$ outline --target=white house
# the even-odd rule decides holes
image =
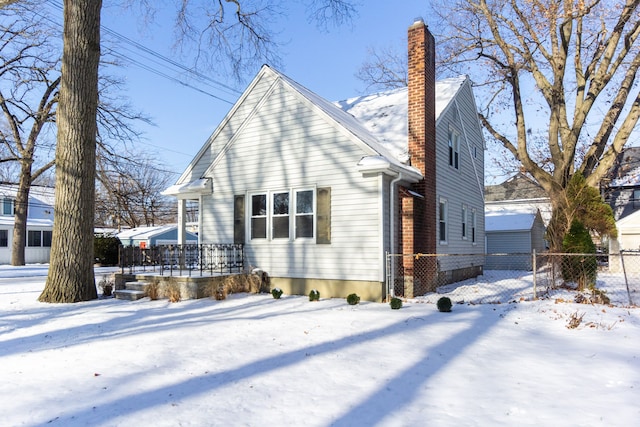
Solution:
[[[29,194],[25,259],[25,263],[45,263],[49,262],[53,221],[53,208],[54,192],[53,188],[32,186]],[[0,264],[8,264],[11,260],[11,256],[15,219],[14,213],[17,190],[17,185],[0,185],[0,200],[2,204],[0,212]]]
[[[199,242],[204,243],[244,243],[246,262],[269,273],[272,285],[282,288],[286,293],[306,294],[312,289],[319,289],[323,297],[342,296],[355,292],[365,299],[380,300],[387,294],[385,253],[422,254],[478,254],[471,262],[450,264],[446,258],[435,264],[435,258],[408,256],[401,261],[405,286],[394,290],[410,296],[432,290],[438,279],[471,277],[481,273],[484,247],[483,183],[484,179],[484,144],[470,81],[465,76],[435,82],[435,41],[421,20],[409,27],[409,88],[331,103],[269,66],[263,67],[175,184],[164,193],[178,197],[180,241],[185,242],[185,200],[199,200]]]

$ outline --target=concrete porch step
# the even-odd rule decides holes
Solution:
[[[146,297],[147,295],[146,291],[142,290],[128,289],[118,290],[114,291],[114,295],[116,299],[129,300],[134,301]]]
[[[142,291],[146,292],[149,285],[149,283],[142,281],[134,281],[132,282],[126,282],[125,285],[125,289],[128,290],[135,290]]]

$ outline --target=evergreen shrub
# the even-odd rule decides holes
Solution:
[[[107,266],[118,265],[118,254],[120,243],[119,239],[115,237],[102,236],[98,235],[94,239],[94,252],[95,262]]]
[[[283,293],[283,291],[279,288],[275,288],[271,290],[271,293],[274,299],[280,299],[280,298]]]
[[[402,307],[403,303],[401,299],[395,297],[391,299],[390,304],[390,305],[392,309],[399,309]]]
[[[347,296],[347,301],[349,305],[355,305],[359,303],[360,299],[360,298],[357,294],[353,293]]]
[[[320,297],[320,294],[318,290],[314,289],[310,291],[309,296],[309,301],[319,301]]]
[[[565,253],[586,254],[594,254],[593,256],[589,255],[563,255],[562,260],[561,272],[564,282],[573,282],[577,284],[578,290],[582,291],[591,286],[595,285],[597,274],[597,265],[596,248],[589,232],[580,221],[573,221],[569,230],[563,240],[563,250]]]
[[[450,297],[446,297],[442,296],[437,302],[437,307],[440,312],[450,312],[452,307],[452,303]]]

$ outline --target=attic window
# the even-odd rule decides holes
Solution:
[[[14,215],[14,202],[12,199],[8,198],[4,198],[3,201],[3,215]]]
[[[459,169],[460,145],[460,134],[454,129],[450,128],[449,130],[448,145],[449,165],[455,169]]]

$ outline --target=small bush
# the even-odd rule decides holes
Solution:
[[[216,300],[225,300],[227,296],[227,291],[224,285],[223,284],[219,284],[216,289],[214,293],[214,296]]]
[[[441,297],[437,302],[437,307],[440,312],[450,312],[452,307],[452,303],[450,298],[446,297]]]
[[[159,283],[157,279],[155,279],[150,283],[149,283],[146,289],[147,295],[151,300],[157,300],[159,297]]]
[[[98,285],[101,289],[103,293],[103,296],[108,297],[112,295],[112,292],[114,288],[114,282],[111,280],[105,275],[100,281]]]
[[[394,297],[394,298],[391,299],[390,304],[391,308],[396,310],[401,308],[403,304],[402,300]]]
[[[357,294],[353,293],[347,296],[347,301],[349,305],[355,305],[359,303],[360,302],[360,298]]]
[[[280,299],[280,298],[283,293],[283,291],[279,288],[275,288],[271,290],[271,293],[274,299]]]
[[[320,297],[320,294],[318,290],[314,289],[310,291],[309,296],[309,301],[319,301]]]

